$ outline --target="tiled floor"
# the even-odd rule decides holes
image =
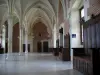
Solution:
[[[83,75],[77,71],[72,69],[72,63],[70,62],[63,62],[57,58],[55,57],[51,54],[40,54],[36,53],[30,54],[31,53],[27,54],[23,54],[25,53],[18,55],[20,54],[15,53],[17,54],[11,54],[7,55],[7,54],[0,55],[0,75]]]

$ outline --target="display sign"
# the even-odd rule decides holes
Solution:
[[[76,38],[76,34],[72,34],[72,38]]]

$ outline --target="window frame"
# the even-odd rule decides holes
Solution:
[[[84,41],[82,40],[84,39],[82,33],[83,35],[82,30],[83,23],[81,22],[82,18],[84,21],[84,17],[81,16],[81,11],[85,8],[83,6],[79,9],[79,13],[80,23],[80,36],[81,44],[82,46]]]

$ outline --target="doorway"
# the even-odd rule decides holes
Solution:
[[[43,52],[49,52],[48,49],[48,41],[44,41],[46,42],[43,42]]]
[[[60,47],[63,48],[63,29],[62,27],[59,31],[60,35],[60,41],[59,39],[60,43]]]
[[[26,48],[26,44],[23,44],[23,52],[25,52]],[[28,52],[30,52],[30,44],[28,44]]]
[[[30,44],[28,44],[28,52],[30,52]]]
[[[39,42],[37,44],[37,52],[41,53],[42,51],[42,44],[43,43]]]
[[[23,52],[25,52],[25,44],[23,44]]]

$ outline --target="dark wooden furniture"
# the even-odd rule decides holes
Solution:
[[[59,57],[60,57],[62,61],[70,61],[70,38],[69,34],[66,34],[64,37],[64,48],[62,47],[59,48]]]
[[[100,75],[100,14],[96,16],[95,16],[86,22],[83,22],[84,26],[83,27],[83,33],[84,31],[83,36],[84,40],[83,45],[84,43],[84,48],[82,49],[77,48],[73,48],[74,52],[74,56],[73,60],[74,60],[73,62],[74,66],[73,64],[74,69],[76,69],[85,74],[86,75],[98,75],[96,74]],[[81,54],[82,53],[84,54]]]
[[[92,60],[91,63],[92,61],[93,71],[93,75],[97,75],[96,74],[100,75],[100,14],[96,16],[95,16],[91,19],[88,21],[84,23],[84,46],[86,50],[86,54],[92,55],[91,56]]]
[[[74,64],[73,68],[79,71],[85,75],[93,75],[92,70],[92,64],[88,57],[84,57],[74,56],[73,63],[74,61],[73,66]]]
[[[93,74],[92,69],[93,65],[92,67],[92,63],[91,56],[85,54],[85,49],[83,48],[73,48],[73,56],[74,54],[73,61],[73,68],[81,72],[85,75],[92,75]]]
[[[59,48],[52,48],[52,49],[54,56],[59,56]]]
[[[86,54],[85,53],[85,49],[83,48],[72,48],[73,50],[73,55],[76,56],[85,56]]]
[[[93,71],[93,75],[97,75],[96,74],[100,75],[100,48],[93,48],[91,49],[92,51],[92,61]]]
[[[62,55],[61,56],[63,61],[70,61],[70,49],[68,48],[62,48]]]

